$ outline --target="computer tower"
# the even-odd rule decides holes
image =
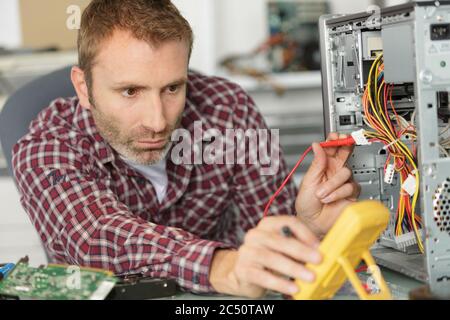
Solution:
[[[356,146],[348,164],[352,171],[355,179],[362,186],[361,199],[380,199],[390,210],[391,216],[389,225],[380,238],[377,247],[373,253],[378,263],[427,282],[433,294],[439,297],[450,297],[450,110],[449,103],[450,81],[450,1],[415,1],[406,4],[349,15],[325,15],[319,20],[325,132],[351,133],[363,129],[369,144]]]

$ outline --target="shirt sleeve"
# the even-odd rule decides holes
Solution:
[[[73,151],[73,146],[67,146],[62,143],[22,140],[14,148],[13,167],[21,198],[21,203],[38,232],[49,254],[58,261],[76,265],[108,269],[119,275],[140,273],[151,277],[174,278],[182,289],[194,292],[215,292],[209,281],[209,271],[214,250],[218,248],[228,248],[229,246],[219,242],[204,240],[181,229],[155,224],[135,216],[108,187],[108,182],[96,176],[89,163],[83,162],[83,157]]]
[[[282,150],[279,141],[278,130],[270,130],[266,124],[262,116],[251,97],[239,88],[237,95],[237,100],[235,113],[236,117],[235,120],[236,126],[250,131],[254,130],[257,134],[257,148],[251,145],[251,141],[246,145],[245,162],[235,166],[235,171],[233,189],[233,196],[235,204],[239,211],[239,222],[244,232],[255,226],[263,217],[264,210],[271,197],[278,189],[289,173],[284,159]],[[296,215],[295,205],[295,201],[297,194],[297,189],[292,179],[291,179],[275,199],[270,208],[268,215]],[[250,158],[253,150],[253,156],[258,155],[258,161],[255,161]]]

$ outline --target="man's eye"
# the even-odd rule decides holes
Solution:
[[[169,86],[168,89],[169,93],[176,93],[178,91],[179,87],[179,85],[171,85],[173,86]]]
[[[125,90],[122,93],[122,95],[128,98],[133,97],[137,94],[138,90],[134,88],[129,88]]]

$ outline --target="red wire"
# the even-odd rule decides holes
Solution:
[[[282,190],[296,170],[303,161],[307,154],[312,150],[312,146],[311,146],[309,147],[308,147],[294,167],[278,189],[270,199],[265,208],[263,217],[266,217],[269,209],[271,205],[275,199]]]
[[[268,212],[269,208],[275,199],[282,190],[296,170],[303,161],[307,154],[312,150],[312,146],[309,146],[306,150],[301,157],[289,174],[278,189],[270,199],[265,208],[264,212],[263,217],[266,217]],[[340,139],[321,142],[320,145],[324,148],[334,147],[349,146],[355,144],[354,138],[350,136],[345,138]]]
[[[363,265],[361,266],[354,271],[357,273],[366,272],[368,269],[367,265]]]

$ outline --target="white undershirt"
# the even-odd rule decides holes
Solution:
[[[166,158],[164,158],[159,162],[153,165],[143,165],[137,164],[133,162],[122,157],[122,158],[126,163],[144,176],[148,180],[151,182],[156,192],[159,204],[160,202],[161,204],[167,193],[168,182],[168,178],[166,168]]]

